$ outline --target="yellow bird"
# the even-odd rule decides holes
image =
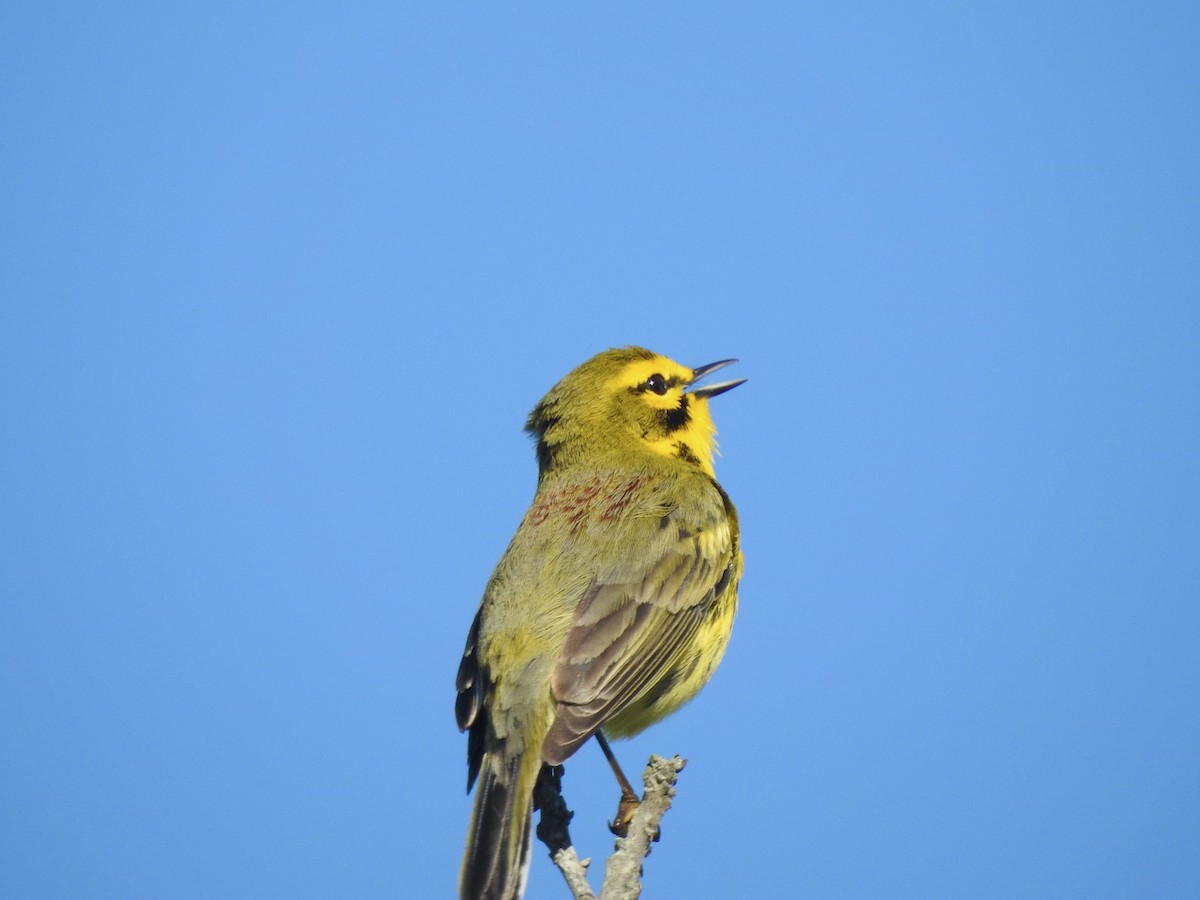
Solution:
[[[457,679],[456,717],[460,729],[468,731],[468,791],[479,779],[459,881],[461,900],[516,900],[523,895],[530,857],[533,792],[541,767],[561,764],[592,736],[630,737],[689,702],[707,682],[724,654],[733,624],[743,563],[736,510],[714,476],[715,430],[707,402],[745,379],[697,387],[700,378],[735,361],[726,360],[691,369],[644,349],[633,347],[603,351],[568,374],[536,405],[525,426],[535,439],[539,473],[535,498],[490,579],[469,632]]]

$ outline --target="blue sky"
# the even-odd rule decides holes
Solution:
[[[642,344],[692,365],[735,355],[749,384],[713,402],[723,450],[716,472],[740,508],[747,561],[735,638],[719,674],[694,705],[617,750],[632,771],[652,752],[687,756],[679,796],[646,868],[647,897],[1195,897],[1200,889],[1200,19],[1195,4],[609,4],[300,4],[8,5],[0,15],[0,402],[5,422],[0,485],[0,896],[28,898],[451,897],[466,822],[465,743],[453,725],[453,674],[480,591],[532,494],[536,469],[522,419],[547,388],[577,363],[609,345]],[[567,764],[580,853],[603,859],[617,792],[591,745]],[[567,895],[539,848],[529,897]]]

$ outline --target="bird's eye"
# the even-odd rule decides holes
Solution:
[[[663,395],[667,392],[668,386],[665,378],[660,374],[657,373],[650,376],[644,383],[644,387],[658,395]]]

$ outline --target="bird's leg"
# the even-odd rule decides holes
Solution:
[[[606,758],[621,788],[621,795],[615,820],[608,823],[610,830],[619,837],[625,837],[634,814],[640,805],[640,801],[620,767],[606,740],[601,731],[596,731],[594,736]]]

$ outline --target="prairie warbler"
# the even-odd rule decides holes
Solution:
[[[699,386],[700,378],[735,361],[727,360],[691,369],[642,348],[630,347],[602,352],[566,375],[533,409],[525,428],[535,439],[539,473],[534,500],[490,579],[469,633],[457,678],[456,714],[459,727],[468,732],[468,788],[478,783],[459,883],[462,900],[514,900],[523,894],[530,856],[533,789],[542,766],[560,765],[593,735],[632,736],[691,700],[711,677],[725,650],[734,620],[742,561],[736,510],[713,476],[714,430],[708,401],[745,380]]]

